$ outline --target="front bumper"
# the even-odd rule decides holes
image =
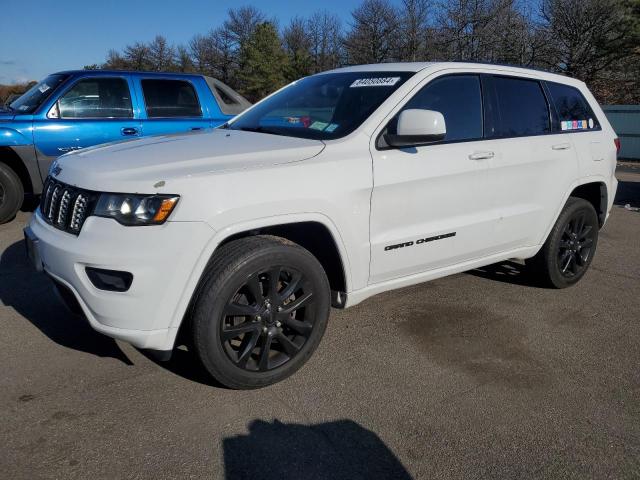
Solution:
[[[126,227],[109,218],[88,217],[78,236],[58,230],[46,223],[37,210],[32,217],[27,228],[37,246],[37,254],[45,272],[73,293],[91,326],[96,330],[111,337],[124,340],[139,348],[159,350],[172,350],[180,320],[178,306],[200,256],[214,233],[208,224],[201,222],[168,222],[161,226]],[[86,267],[125,271],[133,273],[133,282],[126,292],[105,291],[94,287],[86,273]]]

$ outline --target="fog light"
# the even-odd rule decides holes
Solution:
[[[86,267],[85,269],[88,277],[93,285],[97,288],[101,290],[120,292],[126,292],[130,287],[133,280],[133,276],[130,272],[102,269],[91,267]]]

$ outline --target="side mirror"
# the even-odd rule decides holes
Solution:
[[[409,109],[401,112],[398,118],[396,134],[385,134],[384,139],[389,146],[396,147],[407,147],[443,140],[446,134],[446,129],[444,117],[440,112],[430,110],[416,109]]]

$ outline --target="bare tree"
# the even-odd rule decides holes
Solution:
[[[168,44],[167,39],[163,36],[157,35],[152,42],[149,43],[148,47],[151,69],[157,71],[169,71],[175,68],[175,63],[176,51],[174,47]]]
[[[315,73],[335,68],[341,65],[343,56],[342,47],[343,39],[342,28],[342,24],[338,16],[327,11],[321,11],[313,14],[307,21],[307,31],[311,43],[312,73]]]
[[[238,49],[239,47],[249,39],[259,24],[263,23],[266,19],[263,13],[255,7],[251,6],[244,6],[234,9],[228,9],[228,19],[224,22],[223,26],[230,34]]]
[[[127,61],[117,50],[111,49],[107,54],[106,60],[104,64],[103,63],[103,68],[115,69],[119,70],[123,70],[131,68]]]
[[[239,53],[234,46],[234,38],[232,33],[229,29],[221,27],[212,31],[210,35],[213,47],[213,63],[214,75],[225,83],[234,84],[233,78],[234,74],[238,67],[239,61]]]
[[[490,50],[492,14],[491,0],[453,0],[442,4],[438,17],[439,39],[439,44],[442,54],[448,59],[477,61],[486,59]]]
[[[136,42],[135,44],[126,46],[122,56],[128,65],[128,68],[140,71],[150,70],[152,68],[152,64],[150,56],[149,46],[142,42]]]
[[[640,41],[638,29],[638,0],[542,0],[541,14],[545,21],[545,28],[548,40],[553,41],[553,55],[546,61],[549,67],[588,82],[595,81],[599,74],[618,62],[633,55]]]
[[[397,9],[387,0],[364,0],[362,4],[352,12],[352,28],[347,37],[346,44],[348,56],[350,63],[378,63],[393,60],[398,50],[400,23]]]
[[[307,31],[307,21],[300,17],[294,17],[287,26],[283,29],[283,46],[289,59],[289,65],[288,80],[293,80],[310,74],[312,69],[311,47],[312,43]]]
[[[400,36],[398,58],[405,61],[414,61],[423,60],[428,57],[427,47],[428,31],[428,24],[430,9],[430,0],[403,0],[402,9],[400,13],[400,26],[402,34]]]
[[[188,73],[194,71],[194,64],[188,49],[183,45],[179,45],[176,50],[176,62],[175,67],[177,71],[182,72]]]

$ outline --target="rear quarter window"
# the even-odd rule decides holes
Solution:
[[[592,130],[600,129],[600,125],[589,104],[580,91],[574,87],[562,84],[551,82],[545,82],[558,117],[558,123],[553,130],[557,131]]]
[[[216,79],[209,77],[205,77],[206,82],[214,96],[219,106],[222,113],[226,115],[237,115],[249,107],[251,103],[227,85]]]

